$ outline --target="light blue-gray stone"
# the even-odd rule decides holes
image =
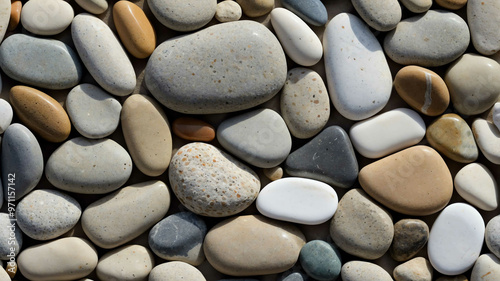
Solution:
[[[65,89],[70,88],[78,84],[82,77],[83,73],[82,66],[77,55],[71,47],[60,41],[51,39],[38,38],[22,34],[14,34],[5,39],[0,46],[0,67],[10,78],[29,85],[49,89]]]
[[[0,260],[9,260],[11,256],[13,256],[11,248],[14,248],[14,257],[16,257],[20,251],[22,247],[23,241],[22,233],[15,220],[14,221],[15,217],[9,217],[9,213],[0,213]]]
[[[300,251],[299,260],[305,272],[314,279],[321,281],[332,281],[337,279],[340,274],[342,266],[340,252],[333,245],[321,240],[313,240],[305,244]]]
[[[384,0],[380,1],[374,0],[352,0],[352,3],[355,9],[361,17],[368,25],[376,30],[381,31],[388,31],[394,29],[400,21],[402,17],[402,10],[400,5],[397,0]]]
[[[321,26],[325,24],[328,20],[328,15],[327,10],[323,3],[319,0],[310,0],[306,1],[302,0],[282,0],[281,2],[283,6],[294,13],[298,16],[303,20],[308,23],[315,26]]]
[[[148,0],[148,5],[151,11],[158,21],[170,29],[184,32],[198,29],[209,23],[215,15],[217,4],[217,0]]]
[[[303,270],[301,264],[300,266],[300,262],[297,262],[292,268],[284,272],[278,277],[277,281],[310,281],[311,279]]]
[[[196,114],[227,113],[251,108],[267,101],[277,94],[285,83],[287,68],[285,54],[277,38],[268,28],[257,22],[245,20],[218,24],[194,33],[170,39],[158,46],[149,59],[145,72],[145,82],[148,89],[159,102],[170,109],[183,113]]]

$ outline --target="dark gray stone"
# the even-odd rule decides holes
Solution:
[[[416,255],[426,244],[429,238],[429,229],[427,225],[424,221],[416,219],[404,219],[397,222],[394,226],[394,237],[389,252],[393,259],[399,262],[407,261]]]
[[[282,0],[281,2],[284,7],[293,12],[303,20],[308,23],[315,26],[321,26],[325,24],[328,20],[328,15],[327,10],[323,3],[319,0],[310,0],[306,1],[300,0]]]

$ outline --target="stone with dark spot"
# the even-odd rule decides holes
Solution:
[[[394,226],[394,236],[392,244],[389,250],[392,258],[399,262],[407,261],[416,255],[425,245],[429,237],[429,228],[425,222],[417,219],[404,219],[397,222]]]

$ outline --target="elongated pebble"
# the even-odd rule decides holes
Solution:
[[[191,117],[180,117],[172,122],[172,129],[174,134],[179,137],[187,140],[196,141],[203,141],[207,142],[212,141],[215,137],[215,130],[213,126],[203,120]]]
[[[321,26],[327,23],[328,19],[328,13],[326,8],[324,4],[319,0],[302,1],[298,0],[281,0],[282,6],[291,11],[301,18],[306,22],[311,25],[317,26]]]
[[[493,211],[498,207],[499,195],[498,187],[495,178],[488,168],[484,165],[479,163],[471,163],[459,170],[454,179],[455,187],[460,196],[473,205],[485,211]]]
[[[472,131],[477,144],[484,156],[491,162],[495,164],[500,164],[500,151],[498,148],[500,144],[500,131],[494,124],[490,123],[483,119],[478,118],[472,122]]]
[[[7,31],[11,31],[15,30],[20,22],[22,6],[22,2],[19,0],[15,0],[17,1],[11,1],[11,11],[9,23]]]
[[[492,55],[500,50],[500,31],[497,27],[500,23],[500,3],[495,1],[468,0],[467,5],[467,19],[471,34],[471,38],[475,49],[480,53],[484,55]]]
[[[485,233],[485,242],[489,251],[491,252],[499,258],[500,258],[500,215],[499,217],[498,215],[494,217],[487,223]]]
[[[390,274],[383,268],[376,264],[364,261],[351,261],[346,263],[342,266],[341,273],[341,277],[343,281],[361,281],[368,280],[389,281],[393,280]]]
[[[72,22],[74,15],[74,11],[70,4],[65,1],[53,0],[30,0],[22,7],[21,16],[21,23],[26,30],[38,35],[53,35],[58,34],[65,30]]]
[[[108,7],[108,3],[107,0],[74,0],[77,4],[88,12],[95,14],[101,14],[106,11]]]
[[[118,280],[137,281],[144,280],[148,275],[154,266],[154,257],[150,250],[143,246],[139,245],[127,245],[110,251],[103,255],[99,260],[96,269],[96,273],[100,281],[111,281]]]
[[[0,112],[3,112],[0,116],[0,134],[4,133],[4,132],[8,127],[11,123],[13,116],[13,111],[12,107],[9,102],[3,99],[0,99]]]
[[[1,0],[0,3],[0,43],[3,40],[6,33],[8,27],[11,14],[11,1],[7,0]]]
[[[154,267],[149,276],[149,281],[181,280],[200,281],[206,281],[206,280],[202,273],[195,267],[187,263],[178,261],[163,263]]]

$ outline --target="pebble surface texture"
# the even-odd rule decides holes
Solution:
[[[356,10],[367,24],[371,27],[379,31],[388,31],[394,29],[401,19],[402,13],[400,5],[397,0],[383,1],[355,0],[351,2]]]
[[[62,32],[70,25],[74,16],[74,11],[70,4],[64,1],[50,0],[31,0],[25,4],[21,11],[21,16],[20,21],[24,28],[30,32],[39,35],[54,35]]]
[[[7,255],[11,255],[13,251],[15,255],[18,255],[23,245],[23,233],[20,228],[15,228],[12,234],[11,229],[14,218],[10,217],[8,213],[0,213],[0,256],[0,260],[8,260],[11,258]]]
[[[393,259],[401,262],[406,261],[410,259],[416,255],[426,244],[428,240],[429,236],[429,229],[427,225],[424,221],[416,219],[403,219],[394,224],[394,235],[392,243],[390,250],[390,254]]]
[[[214,16],[216,12],[217,4],[217,0],[186,0],[182,1],[172,0],[147,0],[148,4],[152,12],[161,23],[167,27],[173,30],[186,32],[187,31],[192,31],[200,28],[207,24]]]
[[[150,250],[143,246],[139,245],[127,245],[110,251],[101,257],[98,262],[96,269],[96,273],[100,281],[126,280],[128,281],[143,280],[147,277],[154,266],[154,257]]]

